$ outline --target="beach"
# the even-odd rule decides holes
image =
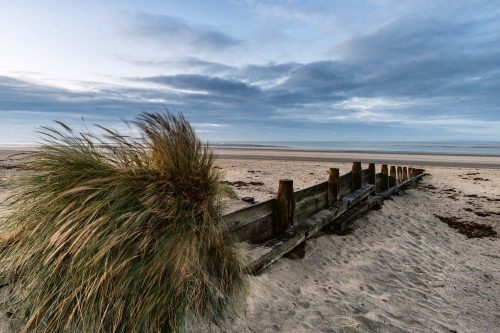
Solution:
[[[251,279],[251,296],[245,312],[238,315],[225,331],[234,332],[496,332],[500,324],[500,242],[498,237],[469,238],[444,222],[450,219],[466,223],[475,223],[491,227],[500,234],[500,171],[496,169],[429,167],[423,166],[431,176],[426,176],[416,189],[410,189],[386,202],[380,210],[372,211],[354,222],[353,231],[346,236],[325,235],[306,241],[306,258],[295,260],[282,258],[261,275]],[[292,178],[297,189],[325,180],[327,167],[338,167],[344,173],[350,170],[350,163],[294,161],[220,160],[229,181],[260,182],[266,184],[235,187],[240,196],[252,195],[258,200],[265,200],[275,195],[279,178]]]
[[[293,179],[295,191],[325,181],[329,167],[340,168],[340,175],[350,171],[352,161],[362,161],[365,169],[368,162],[375,162],[380,173],[380,162],[421,167],[430,175],[423,178],[416,188],[408,189],[384,202],[382,209],[371,211],[354,222],[352,231],[344,235],[322,234],[306,242],[306,253],[303,259],[282,258],[261,274],[250,278],[250,296],[223,328],[216,327],[194,326],[193,331],[238,332],[496,332],[500,326],[500,193],[500,157],[427,154],[312,151],[300,150],[223,148],[216,150],[218,167],[225,175],[225,181],[234,188],[240,198],[251,197],[258,202],[273,198],[276,194],[279,179]],[[0,198],[5,198],[12,189],[11,177],[24,170],[23,164],[9,157],[16,150],[1,150],[0,155]],[[19,319],[5,303],[10,287],[6,285],[0,289],[0,332],[14,332],[21,327]],[[488,237],[475,238],[466,227],[479,224],[496,232]],[[228,203],[228,211],[248,206],[247,202],[236,200]]]

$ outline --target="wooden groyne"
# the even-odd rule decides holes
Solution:
[[[297,191],[293,191],[293,181],[289,179],[280,179],[277,197],[242,209],[223,216],[226,227],[241,241],[257,244],[269,250],[249,265],[249,272],[255,274],[263,270],[284,255],[288,253],[322,229],[326,227],[333,231],[343,231],[347,224],[371,209],[381,206],[384,199],[402,190],[425,175],[424,170],[419,168],[382,165],[380,173],[376,173],[375,163],[369,163],[368,169],[362,169],[361,162],[353,162],[352,171],[341,176],[337,168],[329,168],[327,181]]]

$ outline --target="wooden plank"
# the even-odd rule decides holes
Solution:
[[[398,192],[406,187],[411,184],[422,178],[424,176],[429,174],[423,173],[421,173],[399,184],[397,184],[391,187],[385,191],[378,193],[378,195],[384,198],[384,199],[388,197],[393,194]]]
[[[253,243],[260,243],[265,241],[272,237],[273,207],[276,199],[271,199],[239,210],[226,215],[223,218],[226,228],[240,241],[247,241]],[[304,199],[310,194],[320,194],[324,191],[324,187],[328,187],[327,181],[296,192],[295,193],[295,198],[302,198],[301,202],[297,202],[298,210],[300,212],[303,206],[309,206],[311,215],[317,212],[323,204],[321,198],[313,197],[304,202]],[[343,187],[339,186],[339,196],[344,197],[348,194],[350,178],[350,173],[338,178]],[[376,175],[376,186],[377,192],[382,192],[383,179],[383,175],[380,173]],[[305,218],[306,213],[301,215],[296,213],[295,216],[299,220],[296,222],[302,222]],[[412,168],[414,172],[416,175],[416,169]]]
[[[348,173],[343,175],[339,177],[339,198],[341,198],[350,193],[351,191],[351,172]]]
[[[328,185],[327,181],[302,189],[297,191],[294,194],[295,199],[297,203],[312,196],[315,196],[319,194],[326,194],[328,186]]]
[[[361,171],[361,185],[371,184],[370,183],[370,171],[369,169],[365,169]]]
[[[265,241],[272,236],[272,230],[273,210],[275,199],[272,199],[244,208],[228,214],[223,217],[223,222],[228,230],[240,241],[248,241],[254,243]]]
[[[426,175],[423,173],[408,180],[394,186],[376,196],[370,197],[364,202],[357,206],[360,202],[374,192],[374,185],[365,185],[360,189],[346,196],[329,209],[322,210],[302,223],[292,227],[284,233],[281,237],[268,241],[266,245],[270,250],[250,264],[247,268],[250,274],[257,274],[266,268],[327,225],[333,222],[341,226],[354,220],[374,207],[382,204],[383,200],[392,194],[402,189]],[[351,211],[352,207],[357,207]]]
[[[331,168],[330,167],[329,172],[327,196],[327,201],[328,201],[327,205],[330,206],[334,204],[338,200],[339,186],[339,169],[337,168]]]
[[[375,185],[376,183],[376,171],[375,164],[373,163],[369,163],[369,166],[367,170],[368,175],[368,179],[366,183]]]
[[[293,187],[293,180],[289,179],[279,179],[279,185],[278,192],[273,212],[274,216],[273,223],[273,235],[276,236],[280,235],[290,227],[294,224],[294,220],[295,201]]]
[[[301,201],[296,203],[295,211],[295,215],[294,219],[296,223],[300,223],[306,218],[314,214],[323,209],[327,208],[327,192],[321,193],[317,195],[308,197]]]
[[[375,176],[375,182],[376,192],[378,192],[382,191],[383,183],[384,178],[382,173],[377,173]]]
[[[231,233],[235,236],[238,241],[242,241],[247,242],[253,244],[259,244],[265,242],[273,237],[273,216],[274,215],[270,214],[256,220],[251,221],[243,226],[232,230]]]
[[[397,184],[396,173],[396,166],[390,166],[389,186],[390,187],[391,187]]]
[[[322,210],[307,220],[290,228],[278,238],[268,241],[265,246],[270,248],[270,251],[257,259],[248,266],[248,271],[254,275],[266,268],[302,242],[313,235],[336,218],[374,192],[374,185],[365,185],[360,189],[349,194],[335,204],[332,208]]]
[[[380,187],[381,191],[387,190],[387,189],[389,186],[389,173],[387,164],[383,164],[381,167],[382,179],[382,186]]]
[[[329,231],[339,234],[343,234],[349,227],[352,222],[367,212],[371,210],[376,208],[380,208],[384,199],[380,196],[376,195],[368,198],[364,201],[360,203],[340,216],[327,227]]]
[[[274,205],[275,198],[247,207],[241,209],[228,214],[223,217],[226,228],[231,231],[237,229],[241,228],[248,224],[272,214]]]
[[[328,182],[323,182],[312,186],[295,192],[295,198],[296,202],[295,213],[294,217],[297,223],[301,222],[305,218],[327,207],[328,186]]]
[[[351,192],[357,190],[361,188],[362,182],[362,169],[361,162],[353,162],[352,166],[351,185]]]

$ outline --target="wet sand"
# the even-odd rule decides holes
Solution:
[[[289,161],[343,162],[361,161],[366,163],[370,162],[380,164],[410,164],[422,166],[435,166],[452,167],[475,168],[491,168],[500,169],[500,156],[476,155],[454,154],[420,153],[398,152],[381,152],[343,151],[317,150],[304,150],[261,148],[222,148],[218,147],[215,151],[216,155],[222,159],[274,160]]]

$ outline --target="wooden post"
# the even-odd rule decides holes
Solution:
[[[351,192],[361,188],[362,180],[362,173],[361,162],[354,162],[353,161],[351,177],[352,175],[351,188]]]
[[[397,166],[397,183],[401,183],[403,180],[403,173],[402,168],[401,166]]]
[[[409,180],[408,179],[408,172],[407,167],[403,167],[403,181]]]
[[[279,180],[279,185],[274,212],[273,227],[273,232],[274,236],[278,236],[284,232],[293,225],[294,212],[295,206],[294,194],[293,185],[293,180],[286,179]]]
[[[409,178],[413,178],[413,169],[411,166],[408,170]]]
[[[396,185],[396,176],[397,178],[396,171],[396,167],[394,166],[390,166],[390,172],[389,183],[389,187]]]
[[[368,184],[372,184],[375,185],[376,181],[376,177],[375,164],[373,163],[369,163],[368,170]]]
[[[332,206],[338,200],[339,178],[339,169],[337,168],[330,168],[329,170],[328,185],[328,207]]]
[[[388,168],[387,164],[383,164],[381,167],[382,178],[382,182],[381,191],[387,190],[389,186],[389,179]]]

